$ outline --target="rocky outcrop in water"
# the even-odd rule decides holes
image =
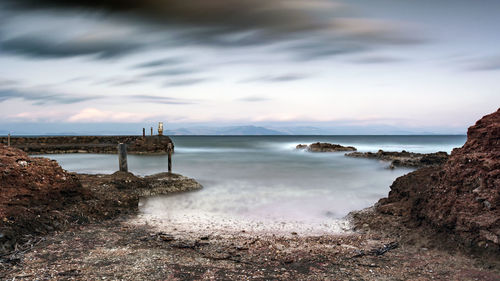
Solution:
[[[414,153],[405,151],[397,152],[389,152],[380,150],[376,153],[368,152],[355,152],[344,154],[348,157],[376,159],[391,162],[390,168],[399,167],[422,167],[438,165],[444,164],[448,160],[449,156],[446,152],[426,153],[428,154],[418,153]]]
[[[463,147],[454,149],[448,161],[440,167],[424,168],[399,178],[392,184],[388,198],[381,199],[377,206],[377,210],[384,213],[407,217],[409,222],[416,224],[426,224],[441,232],[451,235],[467,246],[485,248],[497,253],[500,249],[500,109],[495,113],[485,116],[468,130],[467,141]]]
[[[138,177],[131,173],[121,172],[117,172],[111,175],[97,175],[99,179],[94,182],[98,185],[108,182],[116,188],[120,190],[127,190],[127,194],[139,197],[154,196],[201,189],[202,187],[198,182],[193,179],[178,174],[168,173],[161,173],[143,177]],[[82,175],[79,177],[84,177],[92,183],[93,175]]]
[[[164,154],[168,153],[168,145],[171,144],[173,150],[174,145],[171,139],[167,136],[160,136],[155,136],[64,136],[42,137],[12,137],[10,141],[12,146],[20,149],[30,154],[51,154],[74,153],[104,153],[113,154],[117,153],[117,143],[123,143],[127,144],[127,152],[133,154]],[[8,144],[7,137],[0,137],[0,144]]]
[[[333,152],[352,151],[356,151],[356,148],[351,146],[343,146],[338,144],[324,143],[319,142],[308,145],[304,144],[300,144],[296,146],[296,149],[306,149],[307,151],[314,152]]]

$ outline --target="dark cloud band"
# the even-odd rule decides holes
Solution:
[[[55,92],[51,92],[44,90],[27,90],[8,88],[0,89],[0,102],[2,102],[13,99],[23,99],[31,102],[36,105],[55,104],[71,104],[104,98],[102,96],[80,95],[73,95],[63,94]]]
[[[327,0],[195,0],[105,0],[101,1],[65,0],[4,0],[0,6],[22,16],[24,11],[34,11],[38,13],[53,13],[87,15],[83,11],[91,11],[100,16],[99,21],[134,27],[134,33],[116,37],[112,39],[101,38],[97,40],[63,40],[54,36],[47,38],[47,34],[21,35],[0,38],[0,47],[4,52],[33,57],[63,57],[93,55],[98,58],[111,58],[148,48],[166,48],[174,46],[198,46],[235,47],[282,43],[284,50],[298,54],[301,59],[309,59],[355,52],[361,52],[386,45],[409,45],[423,43],[422,39],[416,32],[404,32],[396,27],[402,25],[362,18],[338,2]],[[140,68],[158,66],[169,61],[158,61],[136,66]],[[150,37],[156,38],[151,42]]]

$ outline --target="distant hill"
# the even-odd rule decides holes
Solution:
[[[165,131],[167,135],[279,135],[288,134],[283,132],[262,127],[254,126],[233,126],[229,127],[204,127],[182,128]]]
[[[268,129],[263,127],[251,126],[237,126],[239,127],[234,127],[220,130],[219,129],[218,134],[223,135],[281,135],[284,133],[279,131]]]
[[[229,125],[215,124],[177,124],[165,123],[165,135],[414,135],[451,134],[464,134],[465,129],[455,128],[408,128],[385,125],[354,125],[350,126],[343,124],[331,124],[323,123],[316,126],[312,125],[286,124]],[[150,135],[150,128],[153,127],[156,135],[157,127],[157,123],[51,123],[0,123],[0,135],[6,135],[10,132],[13,136],[28,135],[142,135],[142,128],[146,128],[146,134]]]

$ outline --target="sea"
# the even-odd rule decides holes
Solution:
[[[389,151],[405,151],[427,153],[441,151],[451,152],[453,148],[462,146],[467,139],[464,135],[434,136],[174,136],[175,152],[173,156],[173,172],[195,179],[204,186],[201,190],[179,194],[143,198],[140,202],[140,215],[145,221],[162,225],[176,231],[222,231],[307,234],[311,235],[349,231],[351,225],[346,217],[349,212],[369,207],[388,194],[392,181],[414,170],[406,168],[388,169],[389,163],[377,160],[345,157],[343,152],[325,153],[315,153],[295,149],[297,144],[309,144],[315,142],[326,142],[356,147],[361,152],[384,150]],[[116,172],[118,165],[117,155],[91,154],[44,155],[57,161],[64,169],[75,172],[96,174]],[[160,156],[128,155],[129,170],[138,175],[149,175],[167,170],[167,156]]]

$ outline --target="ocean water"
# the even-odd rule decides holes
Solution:
[[[298,143],[327,142],[355,146],[360,151],[375,151],[379,150],[423,152],[450,151],[455,147],[463,146],[466,136],[177,136],[172,138],[175,144],[175,153],[173,157],[173,171],[194,178],[205,187],[200,191],[141,199],[140,209],[145,220],[149,220],[177,230],[188,231],[198,229],[213,231],[222,230],[270,232],[296,232],[306,234],[318,234],[339,232],[349,228],[348,223],[344,218],[350,211],[362,209],[372,205],[389,192],[391,183],[398,177],[412,171],[411,169],[387,169],[388,163],[370,159],[348,158],[342,153],[312,153],[294,149]],[[66,154],[67,155],[45,155],[56,160],[67,170],[88,173],[111,173],[117,170],[118,162],[116,155]],[[144,175],[165,171],[167,166],[167,156],[149,156],[129,155],[129,170],[135,174]]]

